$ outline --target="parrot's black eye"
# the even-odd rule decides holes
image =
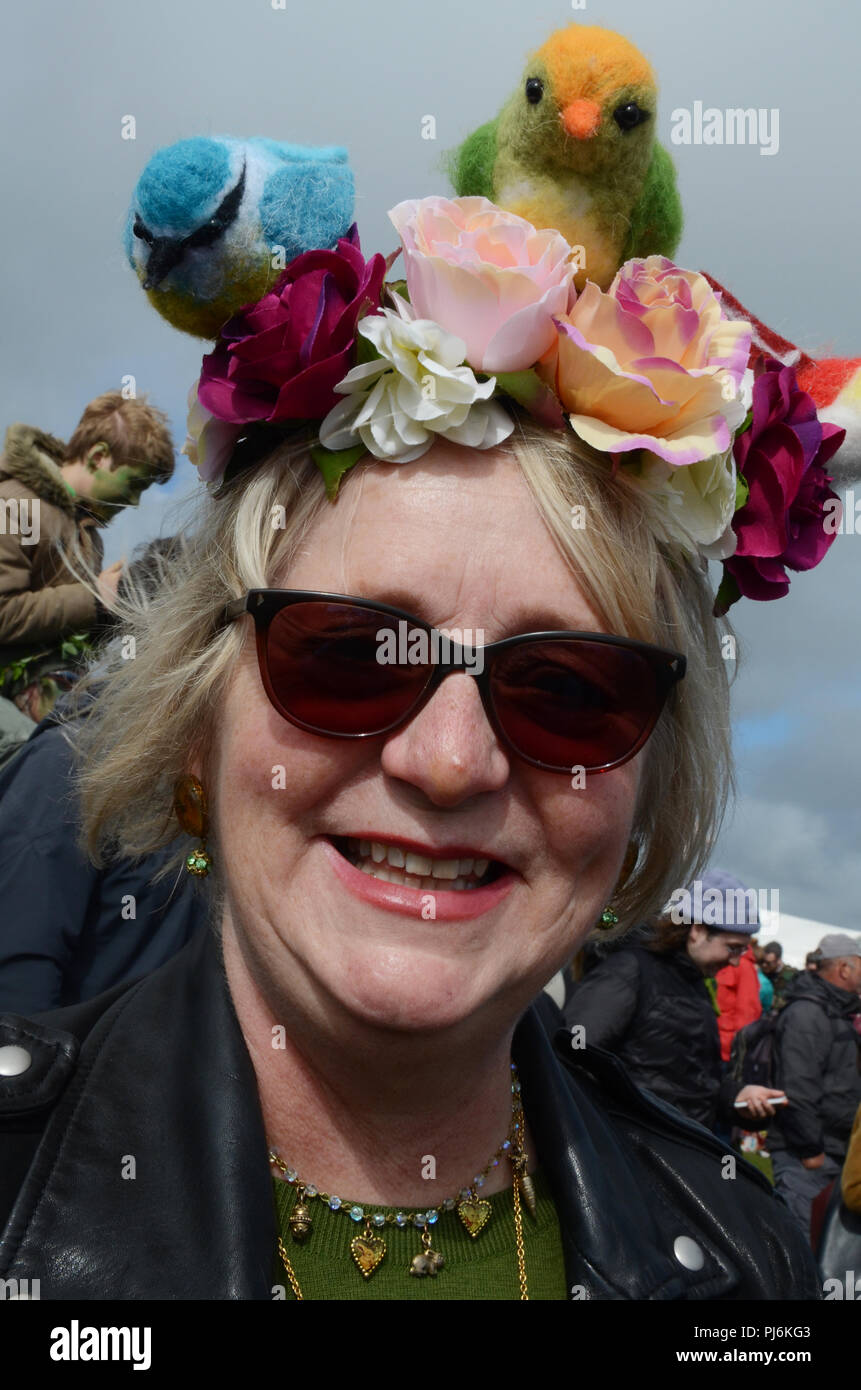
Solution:
[[[613,117],[622,131],[630,131],[650,118],[650,113],[644,110],[635,102],[628,102],[618,107],[613,113]]]
[[[542,79],[533,77],[526,80],[525,90],[526,98],[530,104],[537,105],[542,99],[544,91],[544,85]]]
[[[152,244],[153,240],[153,236],[142,221],[137,215],[134,222],[133,231],[134,235],[148,244]]]

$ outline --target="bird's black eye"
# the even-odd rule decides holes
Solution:
[[[526,98],[530,104],[536,105],[542,100],[544,89],[543,81],[539,78],[532,77],[526,81],[525,90]]]
[[[630,131],[648,119],[651,113],[641,108],[637,103],[632,101],[619,106],[613,113],[613,117],[622,131]]]
[[[133,228],[134,235],[148,244],[152,244],[153,240],[153,236],[142,221],[139,216],[136,215]]]

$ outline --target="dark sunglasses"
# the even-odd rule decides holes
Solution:
[[[461,645],[427,623],[389,605],[341,595],[309,591],[255,589],[224,607],[223,625],[249,612],[255,621],[259,670],[269,701],[284,718],[303,730],[327,737],[358,738],[386,734],[404,724],[420,710],[447,675],[462,671],[476,680],[486,715],[498,738],[521,759],[543,770],[570,774],[576,768],[595,773],[618,767],[637,754],[653,731],[670,690],[685,674],[686,658],[679,653],[622,637],[588,632],[539,632],[512,636],[482,647]],[[389,660],[382,645],[394,637],[397,660]]]

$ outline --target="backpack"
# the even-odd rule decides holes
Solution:
[[[773,1010],[739,1029],[732,1041],[730,1056],[730,1070],[739,1090],[746,1085],[753,1084],[774,1088],[773,1074],[775,1030],[780,1014]]]

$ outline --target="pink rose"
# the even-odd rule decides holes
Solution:
[[[571,247],[556,230],[537,231],[528,221],[499,208],[483,197],[447,198],[436,196],[401,202],[388,213],[403,242],[409,297],[417,318],[431,320],[467,343],[466,360],[473,369],[493,374],[521,371],[532,366],[555,342],[554,316],[566,313],[576,297]]]
[[[589,281],[570,312],[558,320],[558,343],[537,369],[541,378],[557,392],[577,434],[597,449],[612,453],[644,449],[673,465],[689,465],[727,451],[745,414],[739,389],[747,364],[752,329],[749,322],[724,318],[719,300],[702,274],[681,269],[665,258],[656,255],[627,262],[619,271],[606,294]]]

